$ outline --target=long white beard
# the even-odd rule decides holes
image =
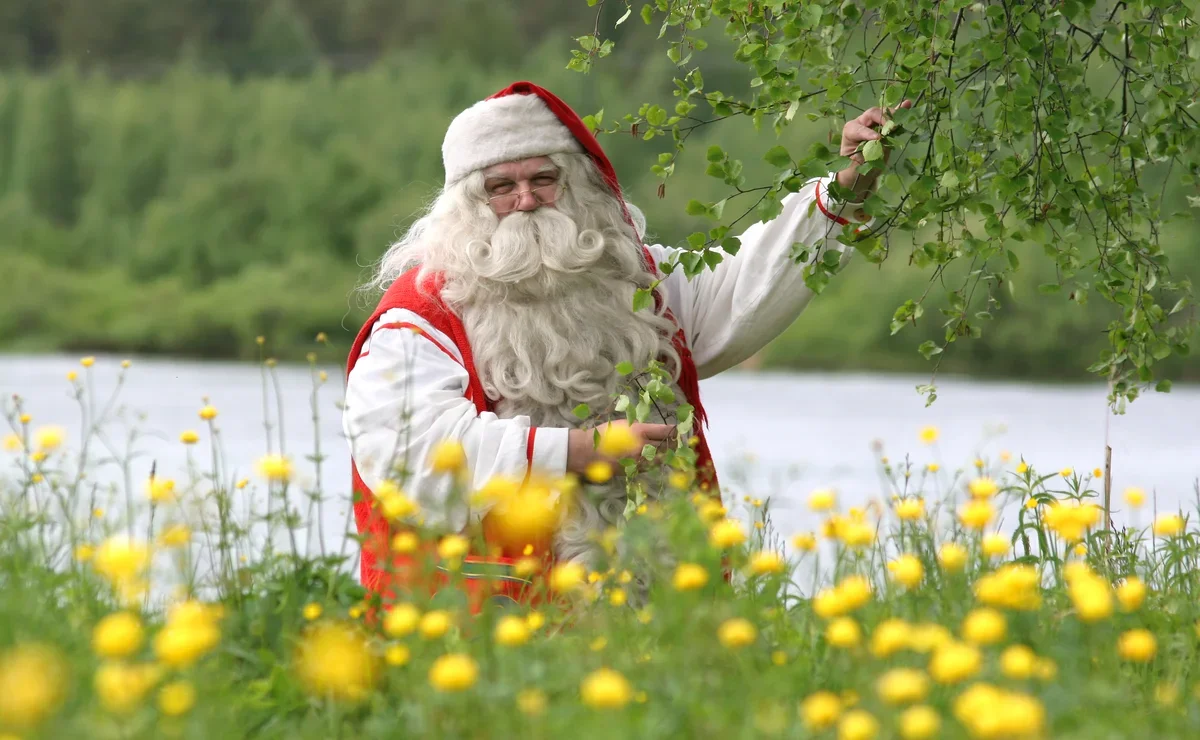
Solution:
[[[626,360],[640,370],[652,359],[667,357],[677,362],[670,338],[674,323],[649,311],[632,311],[634,290],[650,283],[637,243],[591,230],[580,237],[572,219],[555,209],[543,208],[527,213],[514,213],[503,219],[488,243],[473,243],[468,254],[475,274],[468,276],[448,276],[442,295],[460,312],[482,386],[489,397],[499,399],[494,410],[501,419],[527,415],[533,425],[576,428],[626,416],[613,410],[614,394],[625,379],[615,372],[615,365]],[[627,499],[627,480],[619,475],[603,485],[586,483],[555,541],[556,558],[594,564],[598,534],[622,521]],[[676,423],[674,403],[653,405],[648,422]],[[642,477],[637,481],[651,497],[666,487],[661,474]],[[581,422],[573,410],[585,402],[593,413]],[[683,396],[677,386],[673,388],[677,402]],[[636,390],[626,390],[636,405]]]

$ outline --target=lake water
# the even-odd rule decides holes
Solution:
[[[861,504],[891,491],[877,460],[882,453],[894,464],[910,456],[919,471],[930,461],[942,465],[943,486],[957,469],[969,469],[977,455],[999,468],[1002,451],[1011,453],[1008,470],[1022,457],[1036,468],[1054,472],[1066,466],[1083,471],[1103,466],[1106,437],[1112,449],[1114,501],[1126,486],[1141,486],[1160,510],[1193,506],[1200,472],[1200,388],[1177,385],[1171,393],[1143,395],[1122,414],[1109,416],[1104,385],[1056,386],[941,379],[938,399],[929,409],[914,387],[929,378],[864,374],[786,374],[730,372],[700,383],[710,422],[710,439],[724,487],[739,495],[746,491],[771,499],[776,530],[785,537],[818,524],[804,506],[809,491],[819,487],[834,487],[845,504]],[[177,436],[187,428],[202,432],[202,442],[191,450],[202,467],[211,454],[198,411],[206,399],[216,407],[227,468],[231,477],[252,476],[254,462],[266,451],[262,372],[256,365],[134,358],[119,400],[128,421],[150,435],[136,443],[135,479],[145,479],[154,460],[160,476],[184,477],[187,455]],[[349,477],[348,451],[340,427],[341,370],[328,366],[329,380],[316,395],[320,421],[314,424],[310,403],[312,376],[307,366],[277,367],[284,407],[284,440],[304,483],[316,483],[313,465],[301,457],[312,452],[316,436],[327,455],[319,481],[324,491],[346,497]],[[77,445],[80,413],[65,374],[74,369],[85,376],[76,356],[0,356],[0,390],[6,402],[17,393],[36,424],[62,424]],[[100,356],[90,373],[98,399],[106,399],[114,388],[121,358]],[[325,509],[326,532],[339,533],[345,525],[346,505],[334,503]],[[917,434],[924,424],[938,426],[942,435],[933,447],[921,444]],[[1117,515],[1117,521],[1147,523],[1150,512]],[[94,479],[112,478],[116,469],[98,469]]]

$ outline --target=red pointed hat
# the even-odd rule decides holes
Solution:
[[[472,172],[504,162],[559,153],[587,153],[595,163],[605,180],[619,197],[620,191],[614,169],[594,136],[575,112],[562,100],[547,90],[530,82],[516,82],[475,104],[458,115],[448,127],[442,149],[447,187]]]

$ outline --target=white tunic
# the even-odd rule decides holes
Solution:
[[[521,480],[530,465],[526,452],[531,428],[528,415],[504,419],[491,412],[479,413],[465,394],[469,378],[454,342],[415,313],[395,308],[379,317],[347,381],[342,425],[360,475],[372,491],[384,480],[395,477],[391,466],[402,460],[408,472],[403,488],[422,505],[427,525],[460,529],[468,523],[465,507],[446,512],[451,482],[446,476],[432,474],[427,463],[431,449],[442,440],[458,439],[465,448],[473,490],[497,475]],[[742,363],[786,329],[814,296],[802,278],[802,266],[792,261],[792,246],[798,242],[811,246],[827,239],[826,248],[841,251],[843,264],[852,252],[835,240],[842,229],[835,216],[870,225],[857,203],[834,203],[827,190],[832,175],[814,179],[782,200],[782,213],[768,223],[757,222],[741,233],[739,252],[688,281],[681,266],[665,278],[659,288],[686,337],[701,380]],[[566,473],[569,428],[539,427],[533,430],[532,466],[553,475]],[[657,263],[679,250],[660,245],[647,245]],[[419,326],[426,335],[388,326],[405,323]]]

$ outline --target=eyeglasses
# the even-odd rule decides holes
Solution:
[[[488,201],[497,214],[506,214],[515,210],[519,205],[521,196],[527,192],[533,195],[536,202],[541,206],[550,205],[556,200],[560,193],[561,181],[524,191],[518,191],[489,197]]]

